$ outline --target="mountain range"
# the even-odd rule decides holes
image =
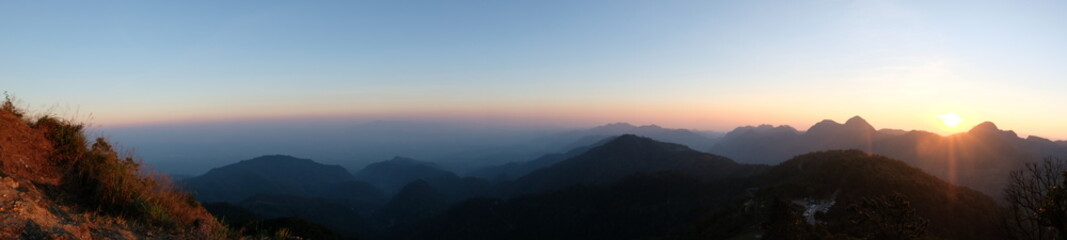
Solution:
[[[390,160],[374,163],[367,166],[355,173],[355,179],[369,183],[383,190],[390,196],[394,195],[412,182],[420,180],[439,191],[447,198],[457,201],[476,195],[488,189],[490,183],[485,179],[469,177],[461,177],[449,171],[443,169],[433,163],[402,157],[396,157]]]
[[[703,152],[684,145],[633,134],[585,138],[563,145],[572,148],[535,159],[485,167],[470,174],[479,177],[462,177],[432,162],[400,157],[371,164],[353,173],[341,167],[288,156],[266,156],[234,163],[182,181],[201,201],[223,201],[262,217],[272,218],[299,217],[344,235],[370,239],[567,239],[591,238],[640,239],[663,237],[670,239],[725,238],[777,234],[764,226],[783,218],[808,223],[776,225],[773,230],[786,230],[812,238],[863,237],[879,232],[877,226],[848,224],[861,210],[906,217],[899,224],[928,224],[918,235],[949,239],[996,239],[1005,235],[997,226],[999,207],[995,200],[1008,172],[1039,156],[1062,154],[1065,144],[1034,137],[1020,138],[1014,132],[1002,130],[991,123],[982,123],[966,133],[944,136],[922,131],[878,130],[858,116],[841,123],[825,120],[802,132],[788,126],[741,127],[723,136]],[[624,124],[604,128],[627,128]]]
[[[594,147],[581,154],[530,173],[513,181],[500,184],[499,188],[513,195],[559,189],[574,185],[608,185],[626,176],[638,173],[651,173],[663,171],[673,171],[700,179],[711,180],[746,176],[762,170],[765,166],[740,164],[723,157],[693,150],[684,145],[660,142],[641,136],[629,134],[609,139],[607,143]]]
[[[341,166],[321,164],[308,159],[302,159],[284,155],[269,155],[242,161],[229,165],[213,169],[202,175],[182,180],[181,184],[196,193],[197,198],[205,202],[239,202],[259,194],[275,194],[295,196],[346,199],[365,202],[369,204],[379,204],[388,200],[382,191],[364,182],[359,181]]]
[[[612,123],[588,129],[571,131],[550,136],[538,140],[543,145],[547,146],[545,151],[549,153],[530,160],[522,161],[514,161],[503,164],[486,166],[470,171],[467,175],[481,178],[501,181],[515,179],[541,168],[547,167],[560,161],[579,155],[592,148],[603,144],[620,135],[631,134],[638,135],[660,141],[681,144],[693,149],[705,149],[713,145],[721,138],[721,134],[714,132],[705,132],[683,129],[675,129],[665,128],[655,125],[636,126],[628,123]]]
[[[981,123],[967,132],[944,136],[925,131],[877,130],[861,117],[855,116],[842,124],[827,119],[802,132],[788,126],[773,127],[768,125],[740,127],[726,134],[722,140],[708,150],[741,162],[751,163],[776,164],[801,154],[817,151],[843,149],[856,149],[901,160],[948,181],[977,189],[994,196],[999,196],[1010,171],[1021,167],[1024,163],[1037,161],[1047,157],[1067,157],[1067,144],[1032,136],[1024,139],[1012,131],[999,129],[996,125],[990,122]]]

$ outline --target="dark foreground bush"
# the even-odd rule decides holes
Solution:
[[[212,218],[191,195],[177,190],[167,178],[142,175],[140,164],[130,157],[120,157],[110,143],[103,138],[98,138],[89,146],[84,133],[84,125],[78,124],[48,116],[43,116],[35,120],[30,126],[43,132],[53,144],[52,163],[62,173],[61,188],[65,190],[65,200],[87,209],[100,211],[105,214],[122,217],[132,221],[152,226],[183,231],[208,229],[225,233],[225,229]]]

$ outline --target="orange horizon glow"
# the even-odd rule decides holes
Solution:
[[[817,122],[828,119],[841,123],[855,114],[833,114],[839,118],[818,117],[817,114],[805,113],[755,111],[733,111],[729,114],[715,114],[718,110],[700,111],[696,109],[671,108],[636,108],[585,110],[560,108],[555,110],[549,105],[534,111],[489,111],[477,108],[445,110],[424,109],[417,111],[385,110],[341,113],[321,112],[274,114],[267,112],[229,116],[212,115],[156,116],[144,119],[110,118],[101,114],[95,114],[94,124],[106,127],[128,127],[245,122],[277,122],[315,120],[362,121],[389,120],[443,121],[485,123],[567,128],[584,128],[619,122],[624,122],[636,125],[658,125],[662,127],[727,132],[739,127],[767,124],[775,126],[786,125],[794,127],[799,131],[805,131]],[[913,117],[899,115],[887,116],[883,114],[859,115],[877,129],[921,130],[947,136],[967,131],[982,122],[967,120],[977,118],[951,112],[938,114],[917,114]],[[1018,125],[1008,121],[1001,122],[993,121],[1004,130],[1014,130],[1018,132],[1031,132],[1027,129],[1016,129]],[[1054,135],[1036,135],[1048,138]],[[1027,134],[1019,134],[1025,138]],[[1055,140],[1065,138],[1049,138]]]

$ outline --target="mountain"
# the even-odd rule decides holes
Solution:
[[[673,171],[698,177],[705,180],[713,180],[751,175],[764,169],[764,166],[739,164],[729,159],[719,156],[695,151],[683,145],[656,141],[649,138],[628,134],[617,137],[602,145],[593,148],[582,154],[536,171],[510,182],[501,185],[502,190],[511,194],[533,193],[562,188],[576,184],[589,185],[606,185],[631,174]]]
[[[602,145],[615,137],[609,137],[602,139],[593,145],[578,147],[562,153],[553,153],[547,154],[535,159],[523,162],[513,162],[502,165],[489,166],[481,168],[470,173],[469,175],[485,179],[491,179],[495,181],[501,181],[512,180],[516,178],[524,176],[536,170],[550,166],[556,163],[579,155],[594,147]]]
[[[705,149],[718,141],[722,134],[714,132],[664,128],[656,125],[636,126],[626,123],[612,123],[588,129],[576,130],[553,135],[532,142],[528,145],[544,146],[547,153],[531,160],[521,161],[513,161],[502,164],[486,166],[471,171],[466,175],[498,181],[511,180],[527,174],[535,170],[549,166],[555,163],[580,154],[594,146],[598,146],[619,135],[632,134],[648,137],[660,141],[682,144],[694,149]]]
[[[207,202],[238,202],[259,194],[280,194],[298,196],[357,200],[370,204],[379,204],[384,202],[386,198],[381,191],[365,183],[358,181],[344,168],[336,165],[324,165],[308,159],[303,159],[282,155],[270,155],[255,158],[213,169],[203,175],[186,179],[180,182],[189,190],[194,192],[199,200]]]
[[[361,170],[355,173],[356,179],[367,182],[386,191],[388,194],[394,194],[410,182],[420,179],[434,179],[459,178],[456,174],[442,169],[434,163],[428,162],[402,157],[395,157],[389,160],[370,164]]]
[[[407,185],[392,199],[388,203],[375,213],[374,217],[385,224],[385,227],[394,232],[400,232],[407,231],[414,225],[438,214],[448,208],[450,204],[449,199],[436,190],[427,182],[423,180],[416,180]]]
[[[386,190],[387,194],[394,195],[404,187],[414,181],[423,180],[453,201],[459,201],[480,194],[488,189],[490,184],[487,180],[470,177],[460,177],[453,173],[442,169],[435,164],[402,157],[396,157],[390,160],[370,164],[355,174],[355,178]]]
[[[793,151],[787,151],[790,147],[800,140],[801,133],[792,127],[788,126],[780,126],[776,127],[769,125],[761,125],[757,127],[750,126],[740,127],[728,133],[716,144],[708,151],[720,155],[736,160],[747,163],[770,164],[775,164],[796,155]]]
[[[106,138],[90,139],[85,134],[85,125],[45,114],[35,117],[16,107],[8,97],[0,108],[0,239],[226,239],[225,227],[187,194],[173,189],[173,184],[164,178],[143,175],[142,165],[129,156],[119,154]]]
[[[804,132],[790,131],[791,127],[785,126],[774,128],[767,126],[737,128],[708,151],[748,163],[776,164],[797,155],[817,151],[841,149],[857,149],[902,160],[950,182],[973,188],[994,196],[999,196],[1010,171],[1020,168],[1022,163],[1036,161],[1049,156],[1067,157],[1067,146],[1037,137],[1022,139],[1012,131],[1001,130],[991,122],[982,123],[967,132],[945,136],[923,131],[877,130],[860,117],[853,117],[844,124],[826,120],[816,124]]]
[[[718,139],[714,138],[714,134],[710,134],[706,132],[697,132],[685,129],[675,129],[665,128],[655,125],[635,126],[628,123],[612,123],[588,129],[571,131],[555,135],[548,138],[547,141],[553,143],[549,149],[554,152],[557,151],[564,151],[585,146],[593,145],[601,141],[606,138],[628,134],[643,136],[660,141],[680,144],[685,145],[693,149],[706,149],[716,143]]]
[[[742,162],[768,164],[776,164],[799,154],[815,151],[837,149],[856,149],[869,150],[872,142],[886,137],[893,136],[894,132],[890,131],[878,131],[865,120],[858,115],[849,119],[843,124],[830,120],[824,120],[814,125],[804,132],[800,132],[789,126],[782,126],[774,127],[767,125],[740,127],[730,132],[717,144],[708,151],[719,154]]]
[[[840,124],[831,120],[825,120],[812,126],[802,135],[803,141],[799,146],[800,149],[816,151],[826,147],[847,146],[863,150],[869,150],[871,143],[883,137],[878,131],[865,120],[858,115],[847,120],[844,124]]]
[[[917,239],[1006,239],[998,212],[999,208],[993,199],[975,190],[950,184],[901,161],[856,150],[819,152],[801,155],[772,168],[753,180],[755,190],[732,207],[708,215],[696,222],[673,233],[668,239],[731,239],[743,236],[764,235],[767,239],[778,233],[787,233],[794,239],[881,239],[873,236],[885,233],[890,234],[913,233]],[[795,219],[783,223],[782,219]],[[894,238],[904,238],[899,234]]]

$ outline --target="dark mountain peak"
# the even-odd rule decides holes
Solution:
[[[857,127],[861,127],[865,128],[869,127],[873,129],[873,125],[872,127],[866,120],[861,117],[857,115],[847,120],[844,125],[847,126]]]
[[[311,160],[282,155],[269,155],[241,161],[236,163],[213,169],[200,176],[186,179],[182,181],[187,188],[197,194],[197,198],[203,201],[220,201],[237,202],[257,194],[289,194],[299,196],[326,197],[336,195],[339,187],[347,183],[355,182],[355,178],[342,166],[322,164]],[[371,196],[377,190],[370,187],[365,188],[349,187],[348,189],[361,189],[357,195]]]
[[[778,126],[770,129],[770,131],[781,133],[795,134],[799,134],[799,131],[793,127],[788,125],[780,125]]]
[[[842,124],[830,119],[825,119],[815,124],[811,127],[809,128],[807,132],[810,132],[818,130],[825,129],[835,128],[841,126]]]
[[[638,136],[634,134],[624,134],[617,137],[608,143],[618,141],[639,141],[643,139],[643,140],[648,141],[654,141],[654,140],[644,137]]]
[[[820,122],[812,126],[807,132],[809,134],[824,134],[857,133],[871,133],[876,132],[875,128],[862,118],[858,116],[855,116],[847,120],[843,125],[835,121],[827,119]]]
[[[561,141],[558,143],[571,143],[555,147],[559,151],[563,151],[580,147],[588,146],[606,138],[611,138],[623,134],[635,134],[661,141],[682,144],[695,149],[702,149],[712,146],[716,140],[704,134],[686,129],[672,128],[667,128],[656,125],[649,125],[637,126],[623,122],[604,125],[589,129],[572,131],[558,136]]]
[[[374,214],[376,218],[380,219],[391,227],[408,226],[418,223],[437,214],[448,207],[448,198],[436,189],[428,182],[422,179],[418,179],[407,184],[384,206],[380,210]]]
[[[979,136],[1001,136],[1009,138],[1018,138],[1018,135],[1014,131],[1008,130],[1002,130],[997,127],[993,122],[987,121],[973,127],[968,133],[969,134]]]
[[[999,132],[1000,130],[993,122],[987,121],[982,123],[981,123],[972,128],[969,132],[971,133],[990,132]]]
[[[413,181],[421,179],[432,182],[436,181],[457,180],[460,178],[455,174],[441,168],[436,164],[431,162],[421,161],[408,158],[398,157],[391,160],[383,161],[368,165],[363,169],[355,173],[355,178],[359,180],[364,181],[384,190],[391,195],[401,190],[407,184]]]
[[[599,147],[599,148],[612,149],[638,149],[660,147],[666,147],[673,150],[682,149],[687,149],[689,148],[678,144],[660,142],[649,138],[632,134],[625,134],[617,137]]]
[[[633,134],[626,134],[615,137],[603,145],[595,147],[577,156],[559,162],[551,166],[533,172],[501,187],[504,194],[514,196],[518,194],[538,192],[546,190],[558,189],[577,184],[592,185],[606,185],[631,174],[670,171],[698,177],[707,180],[739,176],[744,176],[763,169],[759,166],[743,165],[721,156],[695,151],[683,145],[656,141],[650,138]]]
[[[864,119],[859,116],[854,116],[846,121],[844,125],[845,128],[855,131],[859,131],[869,133],[878,132],[875,128]]]
[[[245,160],[243,160],[236,163],[213,169],[203,175],[231,174],[238,172],[257,172],[263,174],[301,175],[296,172],[328,172],[331,176],[343,178],[347,177],[351,177],[344,168],[337,165],[330,165],[319,163],[309,159],[299,158],[287,155],[267,155]]]

